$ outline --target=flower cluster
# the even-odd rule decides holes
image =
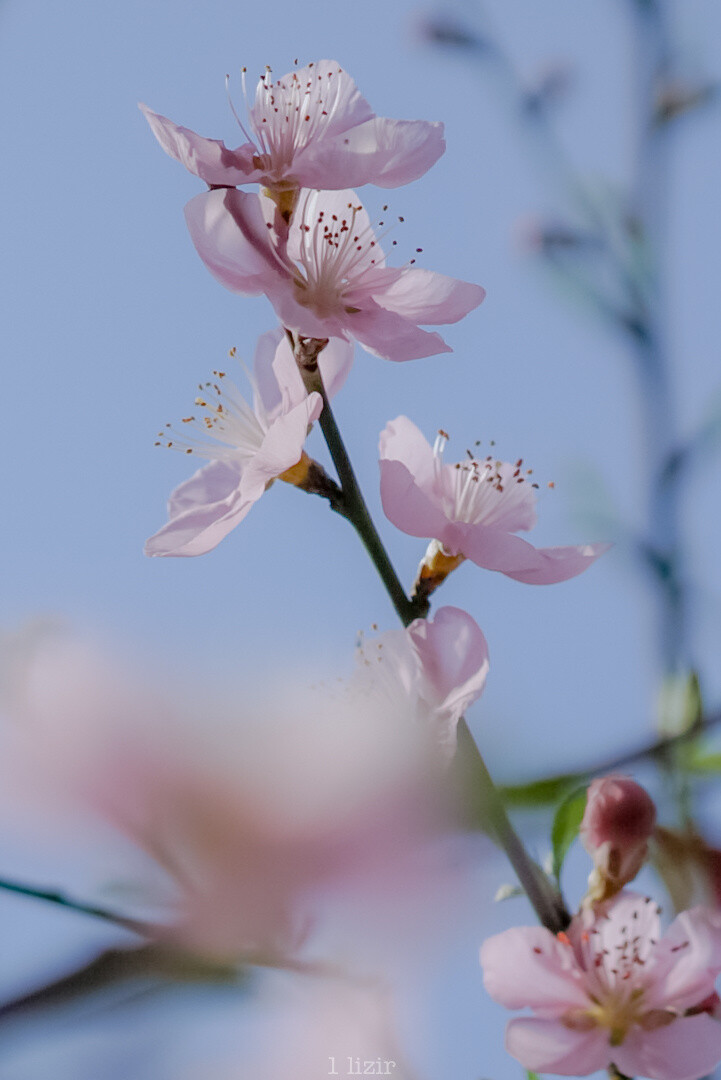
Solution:
[[[165,150],[208,185],[185,208],[186,223],[196,251],[212,275],[233,294],[267,297],[280,323],[258,343],[248,403],[224,370],[200,386],[194,413],[161,433],[158,442],[210,460],[170,496],[168,523],[147,542],[148,555],[187,556],[209,552],[238,524],[276,479],[325,497],[358,531],[405,626],[359,646],[357,669],[336,700],[313,706],[312,723],[295,703],[302,738],[331,740],[318,746],[319,757],[336,760],[336,779],[343,789],[343,809],[331,812],[327,778],[305,772],[292,750],[272,789],[273,816],[288,810],[284,790],[296,801],[278,840],[263,814],[247,829],[250,907],[265,913],[264,896],[279,926],[311,879],[349,867],[339,848],[358,857],[369,845],[358,807],[368,810],[357,764],[368,761],[376,775],[378,803],[447,777],[466,709],[483,693],[489,668],[487,641],[473,617],[456,607],[444,607],[428,618],[432,594],[464,560],[527,584],[553,584],[573,578],[589,568],[609,546],[602,543],[537,548],[518,535],[536,525],[537,483],[521,458],[510,463],[469,449],[461,460],[446,461],[447,432],[440,430],[433,447],[405,415],[390,421],[380,435],[380,494],[385,515],[401,532],[430,541],[409,598],[397,576],[368,512],[331,411],[330,401],[349,375],[355,342],[382,359],[402,362],[451,351],[434,326],[459,322],[482,302],[482,287],[419,267],[414,259],[392,266],[383,247],[385,220],[375,226],[354,189],[364,184],[393,188],[421,177],[444,150],[442,125],[377,117],[339,64],[323,59],[275,80],[268,69],[259,79],[246,126],[237,118],[246,140],[237,150],[198,135],[143,107],[151,129]],[[531,897],[546,926],[510,929],[486,941],[481,951],[487,990],[507,1008],[532,1008],[534,1015],[509,1022],[507,1047],[527,1069],[581,1075],[604,1067],[663,1080],[691,1080],[710,1069],[721,1056],[715,979],[721,970],[721,919],[702,908],[683,913],[662,938],[657,904],[625,889],[646,860],[657,817],[652,800],[633,780],[615,775],[592,783],[579,833],[594,863],[587,894],[572,920],[543,872],[514,845],[514,866],[523,865]],[[314,423],[321,426],[338,476],[337,483],[303,448]],[[290,879],[279,878],[274,867],[289,836],[301,860],[289,857]],[[232,898],[233,890],[220,874],[216,892]],[[273,929],[258,918],[257,939]],[[369,831],[374,848],[386,829]],[[412,781],[401,760],[414,761]],[[480,781],[490,784],[480,759]],[[329,707],[334,723],[323,727]]]

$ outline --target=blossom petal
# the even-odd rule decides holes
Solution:
[[[438,610],[433,620],[415,620],[408,628],[407,632],[420,658],[425,678],[432,689],[433,705],[449,716],[454,725],[462,714],[483,693],[489,666],[487,642],[479,626],[468,613],[451,605]]]
[[[382,294],[376,294],[376,300],[381,306],[417,323],[428,324],[445,324],[457,322],[482,302],[486,294],[485,290],[480,286],[422,268],[409,268],[393,283],[386,287]]]
[[[233,189],[219,189],[196,195],[185,207],[186,220],[193,244],[204,263],[216,279],[228,289],[246,295],[252,295],[272,291],[279,277],[279,269],[267,235],[268,231],[258,196]]]
[[[210,185],[223,185],[232,186],[257,181],[261,175],[251,162],[256,149],[250,142],[234,150],[228,149],[222,141],[203,137],[157,113],[140,102],[139,107],[147,120],[155,137],[167,154],[180,162],[189,171]]]
[[[294,172],[303,186],[324,188],[331,187],[355,188],[370,183],[386,188],[398,187],[421,177],[440,157],[445,149],[442,123],[423,121],[403,121],[374,117],[331,139],[327,138],[311,144],[298,157]]]
[[[621,1045],[611,1050],[611,1056],[618,1069],[625,1075],[651,1077],[655,1080],[695,1080],[711,1072],[721,1059],[721,1024],[707,1015],[699,1015],[675,1020],[666,1026],[649,1031],[634,1027]]]
[[[492,998],[509,1009],[529,1007],[539,1010],[563,1011],[588,1006],[588,999],[584,991],[580,970],[576,965],[571,945],[560,942],[549,930],[539,926],[515,927],[486,939],[481,948],[480,956],[485,988]]]
[[[221,470],[228,468],[219,462],[212,462],[186,483],[196,485],[192,493],[193,502],[187,509],[172,517],[165,526],[147,540],[144,553],[149,556],[194,556],[204,554],[213,549],[247,514],[255,501],[243,498],[238,484],[221,498],[213,498],[222,488],[229,476]],[[208,502],[203,502],[198,498],[201,483],[207,484]],[[182,505],[183,495],[176,491],[171,499],[171,505]]]
[[[266,412],[272,415],[281,408],[284,397],[292,404],[298,404],[306,395],[306,390],[284,328],[279,327],[262,335],[256,347],[254,373],[258,392]],[[351,343],[338,338],[331,338],[319,356],[319,365],[325,389],[329,398],[333,397],[343,385],[352,367],[354,351]]]
[[[317,420],[322,410],[322,397],[314,391],[298,404],[279,416],[269,428],[258,451],[248,463],[241,478],[240,487],[244,498],[256,502],[271,481],[299,462],[310,424]]]
[[[448,526],[448,521],[442,511],[416,483],[413,475],[403,462],[391,460],[381,460],[380,464],[382,505],[387,518],[402,531],[410,535],[420,537],[442,538]]]
[[[167,503],[169,517],[174,517],[188,510],[222,500],[232,493],[239,485],[240,469],[222,461],[213,461],[197,470],[188,480],[182,482],[171,494]]]
[[[546,548],[536,549],[536,554],[541,561],[540,565],[528,569],[519,567],[518,571],[508,570],[503,572],[518,581],[531,584],[548,584],[561,582],[581,574],[613,545],[606,543],[594,543],[584,545]]]
[[[587,1075],[605,1067],[610,1063],[611,1055],[607,1036],[600,1028],[589,1032],[571,1031],[558,1021],[535,1018],[518,1018],[510,1021],[506,1029],[506,1048],[527,1070],[575,1076]]]
[[[325,390],[329,398],[333,398],[344,385],[353,364],[354,356],[354,348],[351,342],[333,336],[319,355],[319,366]]]
[[[498,571],[522,581],[533,580],[535,575],[543,570],[544,566],[543,560],[538,550],[531,544],[523,539],[501,529],[480,524],[472,525],[457,523],[448,528],[445,536],[439,537],[451,553],[460,552],[476,564],[486,569]]]
[[[402,415],[388,423],[380,436],[379,447],[381,459],[396,460],[404,464],[412,474],[417,484],[423,488],[433,483],[434,471],[434,459],[432,449],[420,430],[408,417]],[[432,536],[432,533],[420,533],[416,535]]]
[[[696,907],[678,915],[666,932],[656,948],[654,955],[655,962],[653,971],[655,980],[653,1003],[657,1008],[670,1007],[681,1011],[699,1004],[713,992],[716,979],[721,969],[721,916],[703,907]]]
[[[349,316],[347,328],[368,351],[382,358],[397,361],[405,361],[452,351],[439,334],[422,330],[411,321],[393,312],[384,309],[371,301],[365,309]]]

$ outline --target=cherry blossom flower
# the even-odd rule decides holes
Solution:
[[[309,427],[320,415],[323,401],[318,393],[307,394],[285,335],[280,329],[260,338],[255,361],[253,407],[248,404],[224,372],[215,372],[215,380],[204,385],[195,403],[206,415],[183,418],[184,431],[178,438],[172,430],[160,434],[166,445],[212,460],[173,491],[168,504],[169,522],[147,541],[145,551],[149,556],[194,556],[210,551],[242,520],[275,478],[298,485],[304,483],[311,461],[302,449]],[[322,352],[321,369],[331,393],[337,391],[347,375],[352,359],[352,347],[342,341],[331,341]],[[189,442],[185,434],[198,433],[200,441]]]
[[[719,1002],[713,985],[721,969],[721,920],[716,912],[698,907],[680,914],[661,938],[659,908],[649,899],[631,892],[623,892],[595,912],[575,916],[567,932],[555,936],[543,927],[516,927],[488,939],[480,949],[485,985],[491,997],[510,1009],[531,1008],[536,1015],[511,1020],[506,1031],[506,1048],[529,1070],[570,1075],[586,1075],[614,1064],[622,1074],[664,1080],[693,1080],[711,1071],[721,1058],[721,1024],[711,1016]]]
[[[483,692],[489,668],[488,649],[484,635],[470,615],[458,608],[448,606],[438,610],[434,619],[416,619],[405,629],[386,632],[370,643],[364,643],[359,650],[359,666],[352,684],[356,691],[374,698],[391,717],[401,717],[410,712],[414,723],[424,725],[433,741],[439,745],[444,757],[452,757],[455,750],[457,722],[466,710]]]
[[[588,789],[586,807],[580,829],[580,836],[585,848],[595,861],[590,883],[590,898],[594,900],[606,899],[634,878],[643,864],[648,852],[648,843],[656,826],[656,807],[645,789],[629,777],[620,775],[610,775],[592,781]]]
[[[280,241],[273,227],[273,203],[266,197],[231,189],[210,191],[194,197],[186,206],[186,218],[193,243],[210,272],[229,290],[245,295],[266,294],[284,326],[308,338],[354,337],[370,352],[390,360],[405,361],[452,350],[438,334],[419,329],[419,323],[444,324],[458,321],[484,300],[485,291],[479,286],[413,266],[389,267],[367,214],[352,191],[301,191],[286,239]]]
[[[163,149],[209,185],[230,186],[259,183],[282,199],[284,193],[291,193],[285,205],[292,210],[293,195],[300,187],[342,189],[372,183],[385,188],[395,188],[420,177],[439,159],[445,148],[442,124],[423,121],[399,121],[377,117],[358,90],[353,80],[335,61],[323,60],[291,72],[274,82],[269,68],[259,79],[254,104],[248,108],[249,133],[240,125],[248,141],[233,151],[220,140],[206,139],[141,105],[142,110]]]
[[[442,457],[448,436],[440,432],[433,449],[409,418],[401,416],[386,426],[380,438],[381,493],[384,511],[391,522],[410,535],[434,538],[425,560],[446,560],[445,574],[465,558],[487,569],[499,571],[519,581],[534,584],[547,584],[563,581],[583,572],[610,545],[596,544],[538,549],[514,534],[518,530],[530,530],[536,522],[535,492],[519,461],[514,464],[497,461],[491,457],[481,460],[470,455],[462,462],[447,465]]]

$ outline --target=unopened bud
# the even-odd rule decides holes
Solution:
[[[648,842],[656,825],[656,807],[645,789],[629,777],[621,775],[611,775],[592,781],[587,793],[587,803],[580,829],[580,836],[585,848],[594,860],[594,870],[589,879],[588,901],[597,902],[611,897],[636,876],[647,856]]]

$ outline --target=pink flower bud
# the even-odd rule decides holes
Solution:
[[[656,811],[654,803],[644,788],[629,777],[613,774],[593,781],[588,789],[586,807],[579,834],[585,847],[594,860],[595,868],[592,884],[593,899],[602,899],[612,895],[636,876],[647,855],[647,845],[656,825]]]

